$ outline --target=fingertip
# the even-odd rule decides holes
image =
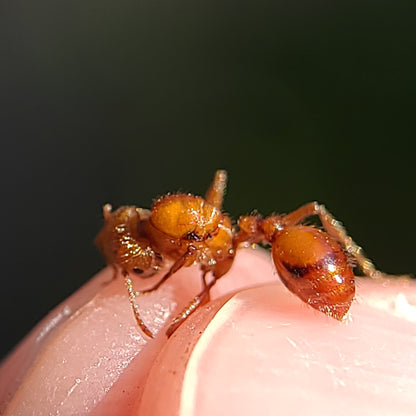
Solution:
[[[307,412],[313,414],[365,409],[366,414],[377,414],[384,409],[406,411],[416,405],[412,392],[416,387],[416,343],[415,336],[416,287],[415,282],[358,280],[357,298],[351,308],[351,318],[345,323],[340,323],[312,309],[290,293],[278,280],[267,254],[260,250],[240,250],[231,270],[212,290],[212,301],[198,310],[167,339],[165,332],[172,319],[200,289],[200,270],[196,267],[182,269],[156,292],[137,298],[143,319],[153,333],[157,334],[153,340],[145,336],[137,326],[122,279],[116,279],[101,288],[96,295],[72,308],[72,316],[53,330],[12,400],[6,414],[44,414],[60,412],[64,414],[96,414],[102,416],[116,414],[170,414],[193,415],[260,412],[275,415],[277,410],[288,413]],[[151,286],[152,282],[138,279],[137,290],[143,285]],[[27,343],[29,354],[34,348],[33,339]],[[261,286],[242,290],[256,284]]]

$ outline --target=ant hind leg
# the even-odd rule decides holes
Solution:
[[[348,253],[351,254],[356,261],[358,266],[366,277],[377,278],[382,277],[384,273],[376,269],[376,268],[372,261],[366,257],[361,247],[356,243],[353,240],[348,234],[341,222],[337,221],[325,207],[324,205],[319,205],[319,210],[318,214],[323,226],[328,233],[330,235],[342,244]]]

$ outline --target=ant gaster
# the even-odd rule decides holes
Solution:
[[[351,257],[366,276],[375,277],[382,275],[363,254],[361,248],[349,237],[341,224],[321,205],[316,202],[309,203],[286,215],[273,215],[263,219],[260,215],[242,216],[238,222],[238,229],[234,231],[230,218],[221,211],[227,178],[226,171],[218,170],[205,198],[188,194],[169,194],[158,199],[149,210],[124,205],[113,212],[110,204],[103,207],[105,223],[95,242],[111,266],[120,270],[124,277],[134,315],[140,327],[147,336],[154,337],[141,318],[135,299],[139,295],[156,290],[171,276],[183,267],[198,263],[202,272],[203,289],[173,321],[167,331],[168,336],[202,303],[208,299],[210,290],[221,276],[227,273],[233,262],[237,249],[243,245],[261,243],[271,245],[272,257],[278,274],[288,289],[312,307],[338,320],[342,320],[348,312],[355,294],[355,285],[351,262]],[[131,275],[147,277],[158,271],[167,260],[173,263],[159,282],[150,288],[139,292],[134,292]],[[305,219],[316,214],[321,221],[323,230],[302,224]],[[207,283],[206,276],[210,272],[213,278]]]

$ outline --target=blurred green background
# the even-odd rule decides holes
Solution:
[[[321,201],[346,225],[353,238],[362,245],[379,268],[391,273],[412,273],[416,272],[414,208],[415,198],[414,140],[416,84],[416,38],[414,1],[332,1],[196,1],[14,0],[0,4],[0,136],[2,267],[1,315],[3,332],[2,355],[54,306],[70,294],[104,265],[92,242],[101,225],[101,206],[106,202],[149,206],[153,198],[172,190],[204,193],[217,167],[229,171],[229,186],[224,208],[235,218],[256,208],[262,213],[288,212],[311,200]]]

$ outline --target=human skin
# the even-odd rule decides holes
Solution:
[[[416,283],[403,278],[381,280],[357,279],[357,295],[346,322],[339,322],[309,307],[289,292],[278,279],[267,253],[262,250],[241,249],[231,270],[211,291],[211,301],[198,309],[168,340],[165,334],[166,327],[200,289],[200,280],[197,266],[180,270],[156,292],[137,298],[144,319],[156,336],[153,340],[142,334],[134,319],[122,278],[111,279],[111,270],[107,268],[55,309],[37,326],[2,364],[0,371],[0,411],[2,415],[182,415],[261,415],[292,414],[324,415],[328,414],[405,415],[415,414],[416,403]],[[160,275],[150,279],[135,279],[136,290],[149,287]]]

